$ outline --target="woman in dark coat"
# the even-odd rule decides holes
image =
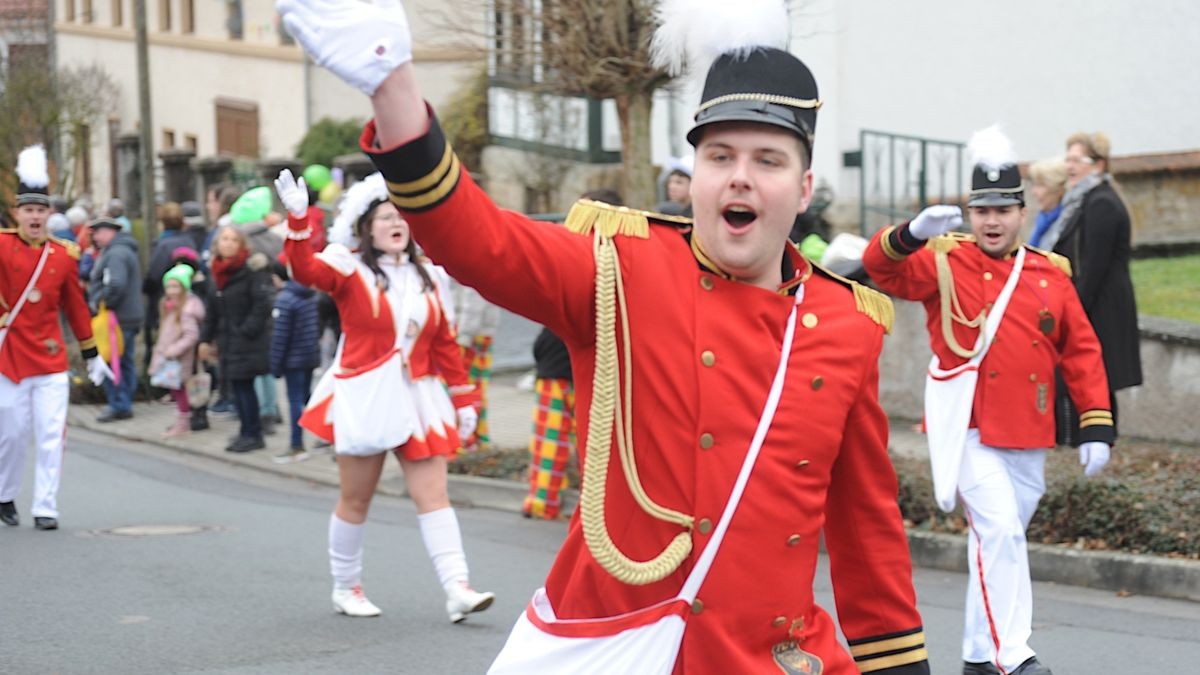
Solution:
[[[212,359],[214,352],[219,356],[221,370],[230,382],[241,425],[239,436],[225,449],[231,452],[247,452],[265,447],[258,401],[254,388],[254,378],[268,372],[270,346],[273,287],[269,272],[269,260],[261,253],[252,253],[245,238],[237,228],[225,225],[215,239],[210,267],[212,280],[200,353],[201,359]]]
[[[1069,191],[1065,197],[1060,221],[1050,227],[1042,245],[1067,257],[1072,265],[1074,282],[1084,308],[1101,343],[1110,391],[1115,424],[1117,411],[1115,391],[1142,384],[1137,308],[1129,268],[1131,252],[1131,222],[1128,210],[1113,184],[1108,165],[1110,146],[1107,136],[1100,133],[1078,133],[1068,138],[1066,155]],[[1059,441],[1073,445],[1078,444],[1078,420],[1075,410],[1059,403]]]

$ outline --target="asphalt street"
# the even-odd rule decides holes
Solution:
[[[0,673],[483,673],[533,589],[539,585],[564,534],[564,523],[527,521],[510,513],[477,509],[459,509],[474,586],[498,593],[494,608],[455,627],[445,619],[442,594],[419,538],[413,505],[403,499],[381,498],[374,505],[367,531],[365,590],[385,612],[377,619],[348,619],[331,611],[325,538],[334,489],[147,444],[125,442],[72,428],[60,502],[62,530],[40,533],[29,526],[30,469],[18,504],[23,520],[21,528],[0,528]],[[1112,593],[1037,583],[1034,646],[1058,675],[1102,673],[1194,673],[1200,660],[1200,604],[1143,597],[1118,597]],[[934,673],[957,673],[964,576],[918,569],[916,579]],[[825,565],[818,573],[818,602],[834,608]]]

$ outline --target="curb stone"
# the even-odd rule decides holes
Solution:
[[[1200,561],[1115,552],[1079,550],[1064,546],[1029,544],[1031,575],[1034,580],[1151,596],[1200,602]],[[164,440],[126,423],[103,425],[93,422],[94,406],[71,405],[68,412],[68,424],[119,439],[140,442],[332,487],[339,486],[336,465],[328,460],[329,454],[315,454],[309,461],[287,464],[274,464],[266,453],[231,454],[215,448],[204,449],[182,440]],[[528,488],[523,482],[450,473],[448,479],[451,502],[460,507],[485,508],[519,514]],[[913,566],[963,573],[967,571],[967,541],[965,536],[909,530],[908,536]],[[378,488],[380,494],[396,497],[408,497],[399,469],[385,470]],[[564,494],[563,514],[571,514],[578,500],[578,490],[571,489]]]

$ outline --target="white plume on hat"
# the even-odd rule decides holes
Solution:
[[[31,188],[46,188],[49,184],[46,152],[41,144],[27,147],[19,153],[16,172],[22,184]]]
[[[329,232],[328,242],[341,244],[352,250],[358,248],[359,242],[355,230],[355,225],[358,220],[374,202],[388,199],[389,194],[382,174],[376,171],[348,188],[339,202],[336,216]]]
[[[985,170],[998,170],[1017,163],[1017,155],[1011,140],[1004,134],[998,124],[993,125],[975,132],[968,143],[968,149],[973,166],[978,164]]]
[[[665,69],[673,76],[689,71],[703,74],[715,60],[723,54],[733,52],[744,55],[759,47],[771,47],[783,50],[788,48],[790,23],[786,0],[662,0],[656,13],[660,25],[655,33],[651,47],[653,65]]]

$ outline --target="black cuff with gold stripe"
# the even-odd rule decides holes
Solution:
[[[425,135],[396,148],[384,150],[368,146],[365,141],[362,148],[385,178],[392,203],[405,212],[421,212],[434,208],[450,195],[458,184],[462,170],[461,163],[450,146],[436,118],[431,115],[430,128]],[[364,134],[364,139],[374,135],[373,121]]]
[[[887,231],[880,238],[881,245],[886,256],[892,260],[899,261],[904,259],[922,248],[925,242],[915,237],[909,232],[908,222],[901,225],[889,227]]]
[[[1115,440],[1116,432],[1114,418],[1110,410],[1095,409],[1081,412],[1079,416],[1080,442],[1087,442],[1098,441],[1113,445]]]
[[[849,640],[850,651],[860,673],[877,673],[889,675],[928,675],[930,671],[928,663],[928,656],[922,627],[908,631],[856,640]]]
[[[99,353],[94,338],[88,338],[79,342],[82,357],[85,361],[98,355]]]

